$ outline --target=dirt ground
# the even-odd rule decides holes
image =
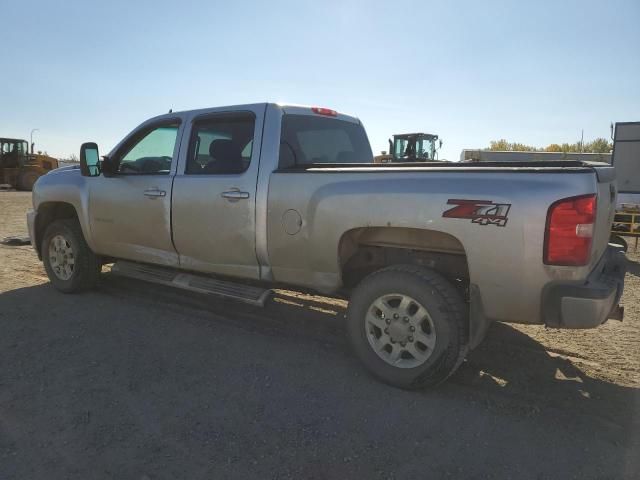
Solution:
[[[631,253],[623,303],[627,311],[624,322],[611,321],[595,330],[564,331],[535,326],[494,325],[481,345],[447,384],[428,392],[405,392],[380,384],[365,373],[345,345],[342,302],[280,290],[265,310],[104,275],[100,289],[81,295],[62,295],[51,288],[32,248],[0,246],[0,479],[48,478],[115,478],[119,479],[216,478],[640,478],[640,255]],[[0,236],[26,234],[25,213],[30,206],[29,193],[0,192]]]

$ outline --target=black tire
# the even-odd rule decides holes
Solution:
[[[349,339],[357,355],[368,371],[383,382],[405,389],[418,389],[435,386],[446,380],[461,364],[468,350],[467,329],[468,308],[461,295],[452,284],[439,274],[423,267],[411,265],[397,265],[378,270],[364,279],[354,290],[349,303],[347,313],[347,328]],[[410,368],[399,368],[388,363],[377,354],[369,343],[365,318],[374,301],[383,295],[398,294],[409,296],[421,304],[429,312],[436,334],[436,342],[431,354],[423,364]]]
[[[622,237],[618,235],[612,234],[610,237],[609,243],[618,246],[620,246],[625,253],[628,251],[628,244],[626,240]]]
[[[41,250],[44,266],[50,281],[57,290],[66,293],[74,293],[90,289],[96,286],[101,272],[101,259],[93,253],[85,241],[80,225],[76,219],[61,219],[53,222],[47,227],[41,245]],[[49,253],[49,247],[52,239],[57,236],[62,236],[68,243],[73,253],[74,259],[73,271],[68,279],[60,278],[54,271]]]
[[[18,189],[25,191],[32,191],[34,184],[38,180],[39,176],[37,172],[33,171],[27,171],[21,173],[18,178]]]

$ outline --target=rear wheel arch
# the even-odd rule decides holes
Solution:
[[[457,289],[467,308],[465,331],[466,340],[472,348],[478,345],[482,340],[490,321],[484,317],[481,293],[479,287],[471,282],[468,259],[462,242],[454,236],[444,232],[434,230],[392,227],[367,227],[347,231],[341,238],[338,252],[342,284],[348,296],[366,278],[373,273],[392,266],[405,265],[413,265],[418,268],[426,268],[442,276]]]
[[[414,264],[430,268],[451,280],[459,279],[467,281],[470,276],[466,253],[462,242],[454,236],[444,232],[434,230],[399,227],[365,227],[346,231],[339,240],[338,254],[342,283],[349,290],[370,273],[384,267],[397,264]]]

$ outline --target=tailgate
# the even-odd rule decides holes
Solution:
[[[597,193],[596,222],[593,241],[593,255],[591,263],[593,267],[605,252],[609,241],[611,227],[615,213],[617,191],[616,187],[615,168],[609,165],[593,167],[596,173],[597,182]]]

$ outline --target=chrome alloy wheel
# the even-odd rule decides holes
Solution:
[[[69,280],[73,274],[75,261],[73,249],[65,237],[61,235],[56,235],[49,241],[49,259],[51,268],[56,276],[61,280]]]
[[[387,363],[397,368],[413,368],[424,364],[433,352],[436,344],[436,334],[434,324],[427,310],[416,300],[404,294],[388,294],[375,299],[368,309],[365,319],[366,334],[370,345],[377,355]]]

